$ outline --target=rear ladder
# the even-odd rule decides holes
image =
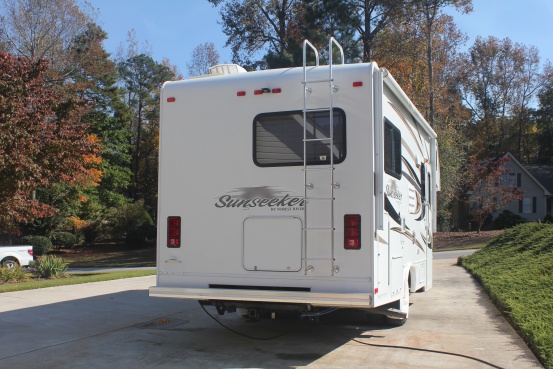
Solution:
[[[306,56],[308,46],[313,50],[316,59],[314,67],[319,67],[319,54],[317,50],[308,40],[304,40],[303,47],[303,79],[302,83],[304,87],[303,112],[303,165],[304,187],[304,241],[304,268],[305,274],[313,270],[313,266],[309,264],[311,260],[330,260],[330,272],[332,276],[339,271],[335,265],[334,244],[335,221],[334,216],[334,190],[340,187],[334,180],[334,119],[333,95],[337,92],[337,88],[334,84],[333,73],[333,48],[334,44],[339,50],[342,58],[341,64],[344,64],[344,55],[342,47],[332,36],[329,41],[328,52],[329,57],[328,72],[328,79],[309,80]],[[311,247],[323,247],[323,245],[310,245],[309,241],[311,232],[327,232],[331,258],[317,258],[309,257],[309,251]],[[325,112],[329,111],[329,132],[327,137],[321,138],[316,136],[315,125],[312,125],[314,131],[309,133],[308,120],[308,114],[314,112]],[[311,84],[327,83],[329,91],[329,102],[327,107],[321,107],[311,108],[308,103],[308,98],[312,91]],[[308,162],[307,148],[310,143],[316,144],[317,142],[324,143],[329,149],[329,163],[325,165],[314,165]],[[314,185],[310,182],[309,173],[317,171],[328,171],[329,177],[327,195],[321,197],[309,196],[309,191],[314,189]],[[328,224],[313,224],[309,220],[310,203],[323,202],[328,204]]]

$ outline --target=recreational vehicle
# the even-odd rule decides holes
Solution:
[[[440,189],[436,135],[387,70],[374,63],[345,64],[340,44],[330,39],[328,65],[319,65],[319,53],[309,41],[304,42],[304,67],[247,72],[238,66],[218,66],[206,77],[164,83],[161,92],[157,281],[149,292],[152,297],[191,299],[216,307],[219,314],[236,311],[251,317],[288,310],[307,316],[315,316],[334,308],[351,308],[377,311],[387,316],[392,323],[402,324],[408,316],[410,292],[428,290],[432,285],[432,233],[436,226],[436,192]],[[341,56],[341,62],[332,62],[333,54]]]

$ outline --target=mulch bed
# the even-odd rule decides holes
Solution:
[[[475,231],[467,232],[438,232],[434,234],[434,245],[436,249],[447,248],[471,245],[471,244],[486,243],[492,240],[493,238],[502,233],[502,230],[493,230],[491,231],[482,231],[479,233]]]

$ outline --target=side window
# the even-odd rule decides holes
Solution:
[[[401,178],[402,168],[401,155],[402,157],[401,146],[401,134],[399,130],[387,119],[385,119],[384,130],[384,154],[385,172],[397,178]]]
[[[424,163],[420,163],[420,168],[421,188],[421,195],[423,203],[425,200],[426,202],[426,169]]]
[[[304,134],[303,127],[303,114],[300,110],[290,112],[266,113],[256,116],[254,120],[253,145],[253,159],[255,164],[260,167],[283,166],[296,166],[303,165],[304,148],[303,143]],[[340,109],[333,109],[333,148],[330,147],[330,142],[325,139],[330,137],[330,116],[329,111],[310,112],[307,116],[307,139],[313,139],[306,144],[307,164],[313,165],[330,163],[330,154],[334,156],[333,161],[335,165],[345,160],[346,150],[345,113]]]

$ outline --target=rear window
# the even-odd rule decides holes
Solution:
[[[291,112],[266,113],[256,116],[254,120],[253,158],[256,165],[263,167],[274,166],[296,166],[303,165],[304,148],[303,143],[303,111],[293,111]],[[330,154],[333,153],[335,164],[341,163],[346,157],[346,131],[345,113],[340,109],[333,109],[333,127],[334,143],[331,151],[329,141],[317,141],[307,142],[306,148],[307,160],[308,165],[330,164]],[[330,137],[330,112],[328,111],[308,112],[307,117],[307,139],[322,139]]]

